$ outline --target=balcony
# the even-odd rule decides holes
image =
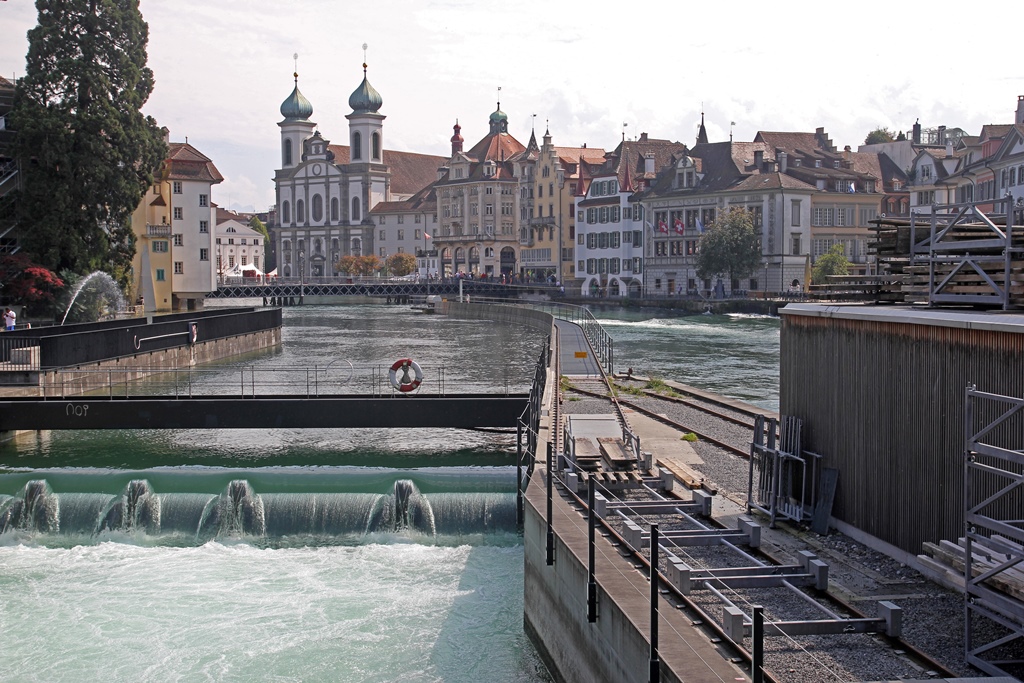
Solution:
[[[546,226],[551,226],[555,225],[556,220],[554,216],[549,216],[545,217],[537,217],[529,219],[529,224],[531,227]]]
[[[155,225],[151,224],[147,224],[146,231],[147,236],[154,237],[169,237],[171,234],[171,225],[167,224],[161,224]]]

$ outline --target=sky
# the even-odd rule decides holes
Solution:
[[[606,1],[478,0],[290,0],[141,0],[140,9],[149,26],[149,63],[156,86],[143,110],[169,129],[172,142],[187,141],[213,160],[226,180],[213,189],[214,202],[237,211],[264,211],[274,203],[273,175],[280,162],[279,107],[293,90],[293,54],[298,53],[299,89],[312,103],[321,135],[337,144],[347,144],[348,97],[361,83],[365,44],[369,81],[383,97],[384,149],[449,156],[453,124],[458,120],[468,148],[487,133],[487,121],[499,98],[509,118],[509,132],[525,144],[534,125],[539,139],[547,127],[556,146],[614,148],[622,138],[641,135],[693,144],[703,111],[710,141],[750,141],[759,130],[812,132],[822,126],[838,148],[858,146],[878,126],[904,132],[914,125],[959,127],[976,136],[985,123],[1011,123],[1024,80],[1019,46],[993,25],[989,40],[923,2],[863,0],[857,3],[650,0],[636,4]],[[31,0],[0,1],[0,73],[9,78],[24,75],[27,32],[37,21]],[[985,6],[986,17],[1020,16],[1010,0],[998,0]]]

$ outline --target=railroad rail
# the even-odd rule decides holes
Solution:
[[[738,600],[748,606],[762,599],[750,596],[749,590],[773,591],[767,588],[747,589],[744,585],[777,585],[801,594],[808,610],[812,601],[827,615],[827,619],[798,619],[792,623],[765,623],[765,635],[797,634],[881,631],[875,643],[862,646],[877,649],[880,657],[908,659],[927,676],[956,677],[955,673],[897,635],[885,621],[864,611],[827,589],[827,578],[821,582],[822,563],[807,552],[800,567],[786,566],[785,561],[761,547],[737,548],[735,544],[751,538],[750,523],[745,530],[728,530],[715,518],[693,515],[693,505],[674,498],[654,503],[660,497],[649,485],[641,489],[630,489],[626,499],[609,489],[602,492],[607,501],[598,505],[601,532],[639,571],[650,572],[649,535],[642,530],[646,522],[657,521],[662,529],[659,569],[663,596],[676,606],[697,615],[695,621],[723,642],[731,645],[746,664],[753,663],[753,651],[743,646],[744,638],[751,638],[752,623],[734,603]],[[563,390],[618,404],[684,432],[694,432],[701,440],[747,460],[750,451],[713,437],[622,398],[621,391],[613,402],[611,390],[603,394],[569,385],[563,385]],[[711,408],[645,391],[649,398],[683,404],[729,423],[749,427],[753,435],[753,413],[749,422]],[[784,663],[777,672],[765,671],[765,680],[778,681],[810,680]],[[586,520],[586,497],[560,481],[562,492]],[[741,564],[753,565],[735,569],[735,560],[722,560],[721,548],[730,547]],[[724,613],[732,615],[719,621],[713,610],[725,603]],[[703,537],[718,537],[716,546],[689,545],[706,542]],[[703,567],[706,557],[723,564],[722,568]],[[681,566],[686,566],[686,581],[680,581]],[[812,585],[803,592],[798,589],[799,583]],[[690,595],[679,588],[680,584],[691,588]],[[897,612],[890,612],[890,619],[900,620]],[[664,514],[674,507],[679,514]]]

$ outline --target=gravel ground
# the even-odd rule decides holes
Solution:
[[[961,677],[982,675],[964,662],[964,605],[962,595],[931,582],[913,569],[835,531],[823,537],[803,528],[794,530],[830,567],[830,578],[856,594],[868,595],[857,606],[872,616],[876,600],[890,598],[903,609],[903,639]],[[800,637],[796,640],[780,637],[766,639],[766,666],[783,680],[813,683],[817,681],[871,681],[929,677],[881,635],[865,634],[857,635]],[[624,393],[620,398],[741,449],[749,449],[752,431],[683,404]],[[692,445],[704,463],[694,467],[719,489],[719,493],[743,500],[749,473],[748,461],[708,442],[698,441]],[[761,589],[755,593],[739,590],[732,596],[735,604],[748,611],[750,603],[766,604],[766,617],[782,619],[825,618],[819,613],[813,616],[797,616],[809,610],[808,604],[785,589],[767,594]],[[562,414],[596,414],[612,412],[608,401],[565,393]],[[693,566],[736,566],[735,558],[728,558],[720,551],[687,549],[684,561]],[[722,612],[719,600],[707,591],[692,594],[714,614]],[[573,381],[573,385],[591,391],[603,391],[598,383]],[[663,529],[679,522],[657,518]]]

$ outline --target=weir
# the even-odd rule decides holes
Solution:
[[[352,491],[287,492],[288,488],[309,478],[299,477],[262,492],[245,479],[232,479],[217,493],[203,492],[211,485],[204,478],[220,481],[228,473],[212,471],[206,476],[190,477],[198,485],[194,491],[164,491],[147,479],[131,479],[119,492],[89,491],[57,491],[46,479],[32,479],[12,494],[0,494],[0,534],[28,534],[45,543],[45,536],[90,537],[97,541],[112,533],[145,535],[153,541],[200,545],[212,539],[239,539],[275,541],[289,537],[332,537],[337,541],[369,534],[413,534],[419,537],[455,536],[516,531],[515,495],[509,488],[511,472],[501,491],[492,490],[493,476],[481,477],[480,490],[422,492],[413,479],[398,478],[388,487],[372,486],[378,490]],[[79,488],[105,489],[103,477],[94,477],[89,488],[88,476],[75,478]],[[17,482],[11,475],[1,475],[0,484]]]

